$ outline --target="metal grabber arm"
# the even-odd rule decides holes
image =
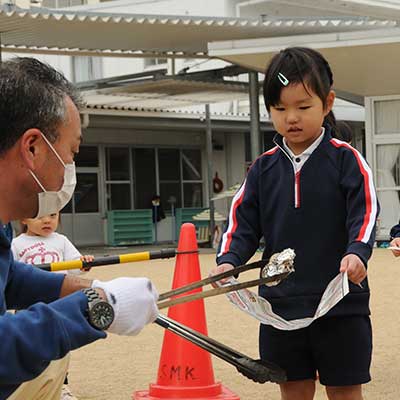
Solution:
[[[286,381],[286,372],[278,366],[270,362],[266,362],[262,360],[255,360],[207,336],[202,334],[163,315],[159,315],[155,321],[156,324],[172,332],[196,345],[223,360],[236,367],[239,372],[248,378],[258,383],[273,382],[278,383]]]

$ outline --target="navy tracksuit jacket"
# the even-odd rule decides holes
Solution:
[[[287,319],[292,319],[312,316],[328,283],[339,273],[340,263],[344,255],[352,253],[357,255],[366,266],[371,254],[375,236],[375,224],[379,209],[370,168],[360,153],[348,144],[332,137],[328,126],[322,141],[310,156],[299,172],[295,174],[290,156],[284,151],[281,135],[277,139],[277,146],[261,155],[252,165],[244,182],[233,199],[226,227],[217,253],[217,264],[228,263],[237,266],[246,263],[256,251],[261,237],[265,237],[265,249],[262,257],[267,259],[273,254],[288,248],[296,250],[295,272],[279,285],[271,288],[261,286],[258,293],[270,301],[276,313]],[[327,314],[329,315],[369,315],[369,286],[366,278],[362,288],[350,282],[350,293]]]

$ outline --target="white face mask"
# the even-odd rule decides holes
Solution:
[[[42,136],[64,167],[64,181],[60,191],[47,191],[33,172],[30,170],[32,176],[43,191],[43,192],[38,193],[38,215],[34,218],[38,218],[58,212],[69,202],[73,194],[76,184],[76,180],[75,163],[65,164],[59,155],[46,137],[42,133]]]

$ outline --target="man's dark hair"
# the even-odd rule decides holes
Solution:
[[[57,130],[62,122],[65,121],[66,107],[65,99],[69,96],[78,109],[83,108],[83,102],[78,91],[74,87],[62,74],[46,64],[36,59],[23,57],[8,60],[0,64],[0,155],[2,155],[16,143],[26,130],[33,128],[39,129],[52,143],[58,138]]]

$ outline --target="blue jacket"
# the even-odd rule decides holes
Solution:
[[[399,237],[400,237],[400,221],[399,224],[394,225],[391,229],[390,234],[391,239],[393,239]]]
[[[339,273],[340,263],[344,255],[351,253],[358,255],[365,265],[370,257],[375,237],[375,224],[379,208],[373,183],[371,170],[359,152],[346,143],[332,138],[328,127],[321,142],[305,163],[299,173],[295,174],[290,156],[284,150],[281,136],[276,137],[277,146],[261,155],[252,165],[244,182],[233,199],[225,231],[222,237],[217,256],[217,264],[228,263],[237,266],[246,263],[258,248],[261,236],[266,240],[263,258],[268,259],[273,254],[292,247],[296,251],[295,272],[279,285],[273,288],[259,287],[259,293],[270,301],[275,312],[287,319],[301,318],[312,316],[328,283]],[[369,291],[367,279],[362,288],[350,283],[350,294],[330,311],[329,315],[369,314]]]
[[[87,307],[87,297],[80,291],[58,300],[64,275],[46,272],[32,266],[14,261],[10,247],[10,242],[1,224],[0,229],[0,373],[0,400],[6,399],[20,384],[36,377],[47,367],[50,361],[64,357],[68,352],[106,336],[104,332],[92,328],[85,317],[85,311]],[[14,308],[24,308],[25,310],[12,314],[5,311]]]

